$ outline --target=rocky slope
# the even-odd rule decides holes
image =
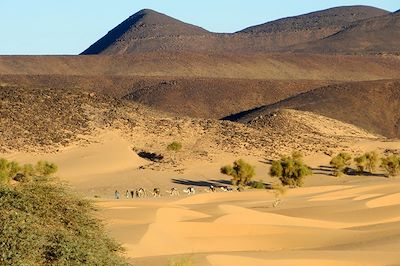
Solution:
[[[229,52],[240,53],[245,53],[279,51],[293,51],[292,46],[298,44],[320,40],[335,34],[355,22],[388,14],[388,11],[366,6],[345,6],[314,12],[308,14],[286,18],[251,27],[232,34],[223,34],[211,33],[201,28],[180,21],[163,14],[148,9],[142,10],[130,17],[112,30],[81,54],[105,54],[109,55],[138,53],[159,51],[174,52],[192,52],[225,53]]]
[[[337,33],[324,39],[322,39],[312,43],[308,43],[300,46],[299,50],[310,52],[329,53],[392,53],[397,54],[400,52],[398,46],[400,39],[400,13],[396,13],[372,18],[353,23]]]
[[[267,115],[279,109],[292,109],[313,112],[358,126],[372,132],[383,135],[387,137],[400,137],[400,82],[397,80],[384,80],[382,81],[354,82],[331,85],[320,88],[286,99],[275,104],[265,106],[241,115],[236,115],[236,120],[246,123],[253,120],[257,117]]]
[[[337,121],[329,120],[330,124],[336,124],[345,131],[351,128],[351,133],[344,133],[334,130],[316,133],[315,125],[299,127],[298,124],[315,119],[303,120],[310,115],[304,112],[299,116],[294,116],[283,124],[291,124],[293,128],[281,127],[279,122],[273,126],[260,128],[255,126],[225,121],[198,119],[186,117],[173,117],[134,103],[83,91],[79,89],[72,90],[54,89],[30,89],[18,87],[0,87],[0,93],[1,104],[0,109],[0,145],[2,152],[19,151],[42,151],[53,152],[73,144],[83,145],[88,142],[96,141],[96,131],[101,130],[120,130],[136,150],[160,154],[164,154],[167,162],[189,158],[197,158],[210,159],[221,151],[226,151],[236,154],[244,155],[248,154],[271,157],[275,157],[295,149],[299,149],[306,153],[344,148],[347,141],[363,138],[374,138],[374,136]],[[166,152],[166,146],[173,141],[180,141],[184,147],[183,152],[173,156]],[[326,118],[319,117],[321,123],[325,123]]]

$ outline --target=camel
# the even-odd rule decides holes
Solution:
[[[220,189],[225,192],[232,192],[233,191],[232,188],[231,188],[227,186],[221,186]]]
[[[188,187],[188,188],[183,190],[183,192],[187,194],[188,195],[194,195],[195,194],[195,190],[194,187]]]
[[[153,191],[153,196],[156,197],[161,197],[161,193],[160,188],[154,188]]]
[[[216,192],[216,190],[214,186],[212,185],[209,186],[209,187],[205,189],[205,192],[209,193],[212,192]]]
[[[173,187],[173,188],[170,189],[172,190],[166,191],[169,195],[170,193],[170,196],[179,196],[179,192],[177,188]]]
[[[136,190],[136,197],[141,198],[146,196],[146,191],[142,188],[140,188]]]

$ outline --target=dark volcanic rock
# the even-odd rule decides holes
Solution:
[[[116,54],[124,53],[125,50],[129,52],[132,49],[131,44],[142,39],[159,39],[161,46],[163,38],[184,36],[203,35],[208,33],[207,31],[199,27],[188,24],[152,10],[144,9],[134,14],[112,30],[106,35],[82,53],[83,54],[115,53]]]
[[[185,23],[160,13],[147,9],[138,12],[113,29],[106,35],[81,54],[126,54],[161,51],[172,52],[192,52],[225,53],[229,52],[242,53],[279,51],[292,51],[294,45],[320,40],[337,33],[355,22],[370,18],[389,14],[388,11],[366,6],[348,6],[328,9],[294,17],[285,18],[245,29],[234,34],[221,34],[209,32],[199,27]]]

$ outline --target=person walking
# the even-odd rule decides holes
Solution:
[[[120,194],[118,190],[116,190],[114,194],[115,195],[115,199],[119,199],[120,198]]]

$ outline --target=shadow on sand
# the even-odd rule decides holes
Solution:
[[[210,187],[212,185],[215,187],[230,185],[231,185],[231,182],[228,180],[212,180],[202,181],[198,181],[183,179],[172,179],[172,182],[176,184],[184,185],[189,186],[206,187]]]

